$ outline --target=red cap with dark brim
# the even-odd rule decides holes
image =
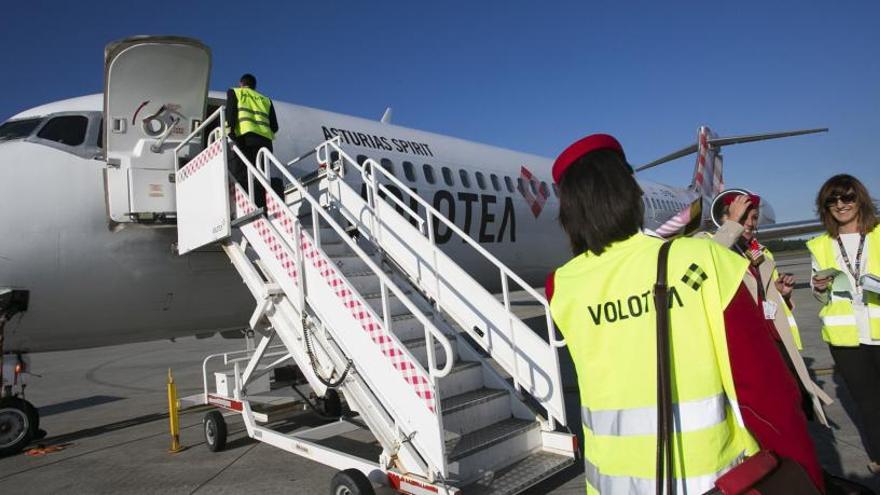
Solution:
[[[723,204],[727,206],[731,205],[737,197],[743,196],[743,194],[727,194],[722,199]],[[760,196],[753,194],[748,194],[752,206],[756,207],[760,205]]]
[[[622,146],[613,136],[606,134],[593,134],[577,141],[569,146],[558,156],[552,168],[552,175],[555,183],[559,184],[563,175],[572,164],[582,157],[591,152],[604,149],[608,149],[616,151],[625,159],[625,155]]]

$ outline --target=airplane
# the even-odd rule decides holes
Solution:
[[[30,371],[27,353],[76,349],[191,336],[240,335],[253,309],[253,300],[221,249],[202,248],[182,257],[177,254],[173,190],[174,146],[225,102],[225,92],[209,91],[210,50],[196,40],[173,37],[137,37],[107,45],[104,92],[45,104],[16,114],[0,126],[0,332],[0,353],[3,357],[0,424],[24,409],[33,428],[40,422],[37,409],[24,399],[24,376]],[[342,147],[359,160],[375,159],[533,286],[541,286],[548,273],[571,257],[566,239],[557,222],[558,191],[551,181],[551,159],[392,124],[388,110],[380,121],[274,101],[280,129],[274,143],[275,155],[287,159],[302,156],[324,141],[337,137]],[[644,192],[645,227],[664,237],[708,227],[709,204],[723,188],[721,146],[823,131],[818,129],[720,139],[707,127],[699,127],[697,143],[643,167],[639,171],[695,152],[698,156],[691,184],[680,188],[637,178]],[[453,241],[441,225],[435,235],[442,248],[488,288],[498,288],[497,272],[483,268],[462,243]],[[289,168],[299,178],[317,170],[316,161],[301,160]],[[772,206],[762,201],[760,224],[769,228],[776,221]],[[0,454],[19,449],[14,435],[0,435]],[[344,179],[357,188],[363,187],[360,174],[347,174]],[[155,47],[141,55],[132,47]],[[200,149],[188,149],[191,157]]]

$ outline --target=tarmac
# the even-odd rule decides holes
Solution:
[[[0,493],[168,493],[172,494],[270,492],[298,494],[327,494],[334,469],[249,439],[239,418],[228,416],[229,440],[226,451],[211,453],[204,444],[201,423],[207,407],[195,407],[180,414],[182,452],[169,454],[170,440],[168,428],[166,385],[167,371],[172,368],[180,397],[202,392],[202,361],[207,354],[241,350],[243,342],[216,337],[202,340],[191,338],[75,351],[32,354],[32,370],[40,375],[30,378],[26,397],[41,410],[41,426],[49,435],[31,446],[45,449],[0,459]],[[836,402],[825,409],[833,425],[830,429],[811,423],[811,431],[823,467],[830,473],[845,476],[880,491],[880,476],[871,476],[866,467],[868,459],[853,420],[857,413],[842,381],[833,371],[833,363],[826,344],[819,337],[818,305],[808,289],[809,259],[804,253],[776,256],[782,271],[794,273],[798,280],[794,294],[795,314],[803,336],[805,361],[820,385]],[[574,467],[529,490],[527,494],[584,494],[583,472],[580,461]],[[562,357],[568,409],[573,431],[578,429],[578,403],[573,368],[566,352]],[[513,298],[518,315],[539,326],[538,309],[521,298]],[[297,416],[295,427],[304,428],[321,422],[308,413]]]

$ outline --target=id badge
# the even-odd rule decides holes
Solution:
[[[764,301],[763,306],[764,318],[767,320],[775,320],[776,313],[778,308],[776,303],[771,301]]]

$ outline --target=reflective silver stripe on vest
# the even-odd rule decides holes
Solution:
[[[266,122],[260,121],[253,119],[245,117],[239,117],[239,122],[249,122],[262,127],[270,128],[270,124]]]
[[[240,112],[246,112],[260,116],[266,117],[267,119],[269,118],[269,114],[264,112],[254,110],[246,108],[243,108],[239,107],[238,110]]]
[[[650,494],[656,492],[656,480],[652,478],[645,478],[625,476],[613,476],[600,473],[598,468],[585,459],[585,476],[587,481],[603,495]],[[679,495],[701,495],[712,489],[716,480],[722,475],[740,463],[746,457],[744,452],[738,455],[732,462],[715,473],[683,479],[677,478],[675,493]]]
[[[582,406],[582,423],[595,435],[622,436],[655,434],[657,425],[656,405],[650,407],[614,410],[602,410],[594,411]],[[683,433],[708,428],[724,421],[727,416],[727,402],[726,395],[722,393],[710,398],[674,404],[673,408],[675,431]]]
[[[855,326],[856,324],[855,315],[835,315],[833,316],[828,316],[822,317],[823,323],[826,326]]]

